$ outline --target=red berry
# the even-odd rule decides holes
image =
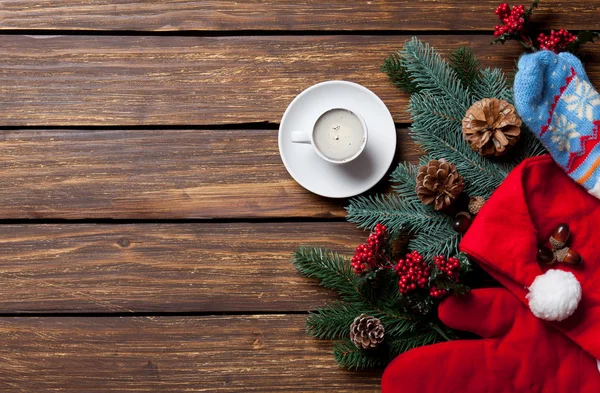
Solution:
[[[460,268],[460,262],[457,258],[453,257],[447,259],[442,255],[434,257],[434,262],[437,268],[444,276],[453,281],[457,283],[459,282]]]
[[[427,286],[431,271],[427,263],[421,255],[418,252],[414,251],[405,255],[405,258],[399,260],[395,268],[398,273],[399,279],[399,290],[401,294],[406,295],[412,293],[418,289],[422,289]]]
[[[495,13],[505,26],[495,26],[494,36],[500,36],[506,34],[506,33],[515,34],[521,33],[524,29],[525,23],[525,7],[522,5],[518,5],[511,8],[506,2],[498,6]]]
[[[506,3],[502,3],[504,4],[500,4],[495,11],[495,13],[501,20],[507,16],[509,13],[510,15],[510,6]]]
[[[367,270],[381,266],[383,259],[383,245],[385,240],[386,230],[385,225],[377,224],[373,232],[369,236],[366,244],[360,244],[356,249],[355,254],[351,260],[351,265],[357,274],[361,274],[367,271]]]
[[[560,52],[565,50],[568,44],[576,40],[577,36],[563,29],[556,31],[552,30],[549,35],[545,35],[544,33],[540,33],[537,39],[540,49],[550,50],[556,53]]]
[[[446,297],[449,293],[450,292],[446,289],[438,289],[436,286],[432,285],[430,290],[429,295],[434,298],[439,299]]]

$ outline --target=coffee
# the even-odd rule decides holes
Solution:
[[[354,157],[362,149],[365,138],[365,132],[361,120],[351,111],[344,109],[334,109],[324,113],[315,124],[313,132],[313,140],[316,148],[324,155],[328,158],[335,161],[343,161]]]

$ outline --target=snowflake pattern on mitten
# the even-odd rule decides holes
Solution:
[[[574,55],[567,53],[556,54],[550,51],[541,51],[533,54],[525,55],[520,59],[514,87],[515,99],[515,106],[526,124],[536,135],[546,147],[556,162],[566,171],[569,176],[582,185],[593,195],[600,198],[600,141],[599,137],[600,121],[600,96],[591,84],[580,61]]]
[[[572,151],[571,144],[571,140],[574,139],[574,143],[578,142],[580,135],[576,129],[576,125],[573,123],[568,121],[567,117],[563,114],[557,114],[555,111],[553,122],[549,128],[551,132],[551,140],[557,147],[560,152],[567,151]]]

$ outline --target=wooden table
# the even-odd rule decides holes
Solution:
[[[0,0],[0,261],[0,392],[157,392],[378,391],[380,372],[348,372],[337,368],[330,354],[332,343],[313,340],[303,332],[306,312],[334,298],[332,294],[298,275],[289,262],[291,252],[300,244],[320,245],[348,254],[366,236],[344,220],[345,201],[322,199],[304,190],[289,177],[278,155],[277,125],[289,101],[305,88],[317,82],[340,78],[360,83],[376,92],[388,105],[398,125],[398,160],[416,160],[420,151],[408,141],[407,96],[392,88],[379,70],[383,57],[402,46],[411,35],[419,34],[443,53],[469,44],[485,63],[511,70],[520,51],[519,45],[489,46],[498,1],[314,0],[107,0],[32,1]],[[544,1],[535,18],[545,27],[600,30],[598,0]],[[589,46],[588,70],[592,80],[600,85],[600,46]]]

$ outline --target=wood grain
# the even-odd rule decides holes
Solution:
[[[365,240],[366,234],[348,222],[335,223],[183,224],[128,224],[0,225],[0,313],[129,312],[228,312],[307,311],[335,298],[333,293],[300,276],[290,262],[292,252],[301,245],[321,246],[351,256],[356,246]]]
[[[115,318],[107,317],[85,318],[0,318],[0,334],[4,340],[0,352],[0,389],[4,392],[270,392],[375,392],[379,390],[380,372],[349,372],[338,368],[331,355],[331,343],[312,339],[304,333],[304,315],[254,315],[242,316]]]
[[[2,183],[0,190],[0,218],[66,218],[71,219],[94,218],[117,218],[121,219],[302,217],[343,217],[347,201],[322,198],[305,190],[293,180],[284,167],[279,156],[276,130],[129,130],[5,130],[0,132],[0,176]],[[417,161],[421,151],[411,142],[406,129],[398,130],[398,160]],[[379,189],[387,185],[387,176],[382,182]]]
[[[87,125],[202,125],[259,122],[279,122],[286,107],[298,93],[317,82],[334,79],[342,79],[357,82],[371,89],[383,99],[398,122],[411,121],[405,110],[408,97],[393,88],[379,68],[385,56],[401,47],[410,36],[349,36],[195,37],[145,36],[0,36],[0,126]],[[522,49],[517,43],[489,46],[490,36],[435,36],[423,37],[443,53],[464,45],[472,47],[486,65],[499,66],[511,71]],[[600,83],[600,46],[591,44],[588,71],[593,82]]]
[[[491,31],[498,20],[493,11],[500,2],[496,0],[469,2],[462,0],[389,0],[361,1],[331,0],[326,2],[285,0],[246,0],[242,1],[222,0],[206,0],[200,1],[178,0],[71,0],[67,2],[54,0],[36,1],[34,6],[28,0],[4,0],[0,6],[0,29],[97,30],[174,31],[197,30],[201,31],[300,30],[480,30]],[[539,21],[543,28],[598,29],[599,25],[597,16],[599,3],[595,1],[552,1],[544,0],[534,15],[534,21]]]

